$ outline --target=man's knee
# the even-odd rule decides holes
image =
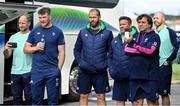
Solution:
[[[80,94],[80,99],[88,99],[89,94]]]
[[[102,100],[106,99],[105,98],[105,94],[96,94],[97,99]]]
[[[141,105],[142,106],[143,104],[143,99],[138,99],[134,101],[132,101],[133,106],[140,106]]]

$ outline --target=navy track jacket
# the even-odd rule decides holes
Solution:
[[[150,32],[142,33],[138,33],[135,37],[132,42],[127,45],[126,44],[125,50],[126,54],[130,55],[130,65],[129,63],[130,70],[130,74],[129,78],[132,79],[138,79],[153,80],[157,80],[158,76],[159,64],[159,55],[160,39],[158,35],[152,30]]]

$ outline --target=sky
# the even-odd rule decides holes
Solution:
[[[157,11],[163,11],[165,14],[174,15],[180,16],[180,0],[123,0],[124,2],[124,11],[125,15],[131,15],[135,13],[141,14],[144,13],[153,13]]]

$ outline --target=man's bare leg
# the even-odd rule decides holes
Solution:
[[[158,100],[151,101],[153,100],[148,100],[147,98],[146,102],[147,101],[148,106],[158,106],[156,105],[157,101]]]
[[[116,106],[125,106],[125,101],[117,101]]]
[[[82,106],[88,106],[88,100],[89,94],[80,94],[80,98],[79,105]]]
[[[162,106],[170,106],[170,100],[169,95],[161,95],[162,101]]]
[[[139,99],[134,101],[132,103],[133,106],[143,106],[143,99]]]
[[[97,105],[100,106],[106,106],[105,95],[106,94],[96,94],[97,100]]]

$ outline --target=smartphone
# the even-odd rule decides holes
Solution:
[[[9,47],[13,48],[17,48],[17,43],[15,42],[9,42],[7,43],[12,46]]]
[[[130,34],[127,30],[125,33],[125,37],[127,38],[131,37],[128,35]]]
[[[127,39],[128,37],[129,39],[130,35],[129,29],[125,29],[124,35]]]

